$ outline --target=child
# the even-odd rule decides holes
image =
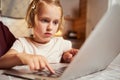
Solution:
[[[15,42],[11,48],[5,55],[0,58],[0,68],[10,68],[17,65],[27,65],[29,66],[31,70],[42,70],[45,68],[47,68],[51,73],[55,73],[49,63],[56,63],[60,62],[61,59],[61,57],[63,62],[70,62],[75,54],[77,53],[77,49],[72,49],[71,46],[71,42],[63,39],[62,37],[54,37],[55,33],[61,28],[63,20],[63,13],[62,8],[60,4],[59,0],[33,0],[29,6],[27,11],[26,20],[28,24],[29,27],[33,29],[33,36],[31,37],[18,38]]]

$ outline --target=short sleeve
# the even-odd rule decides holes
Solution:
[[[63,51],[63,52],[67,52],[66,51],[71,49],[72,48],[72,44],[71,41],[67,40],[63,40],[62,44],[63,46],[62,45]]]
[[[13,49],[19,52],[23,52],[24,49],[22,44],[20,40],[18,38],[14,43],[12,47],[10,48]]]

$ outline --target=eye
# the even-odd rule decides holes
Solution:
[[[57,20],[53,21],[54,24],[56,25],[60,22]]]
[[[40,20],[42,23],[48,23],[50,21],[48,19],[44,18]]]

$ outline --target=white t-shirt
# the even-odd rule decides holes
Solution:
[[[46,57],[47,60],[51,63],[56,63],[60,62],[60,60],[62,56],[63,52],[64,52],[72,48],[72,45],[70,41],[66,40],[65,40],[61,37],[55,37],[51,39],[48,43],[44,44],[40,44],[37,46],[35,46],[31,41],[30,43],[27,39],[26,41],[26,38],[18,38],[15,42],[11,48],[12,49],[14,49],[20,53],[23,53],[21,52],[30,54],[43,55],[45,57]]]

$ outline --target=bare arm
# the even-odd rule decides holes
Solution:
[[[31,70],[44,70],[42,69],[47,68],[51,73],[55,73],[53,69],[51,67],[48,62],[45,58],[45,57],[38,55],[29,54],[23,53],[18,54],[16,51],[11,49],[11,50],[8,51],[5,55],[0,58],[0,68],[10,68],[17,65],[28,65],[29,66]]]
[[[18,57],[17,56],[17,52],[16,54],[15,50],[10,49],[6,54],[1,57],[0,58],[0,69],[6,68],[10,68],[17,65],[21,65],[22,63]]]

